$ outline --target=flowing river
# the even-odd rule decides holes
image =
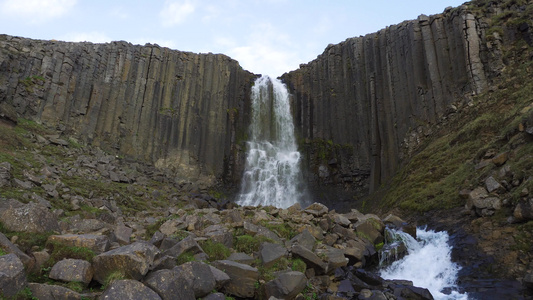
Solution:
[[[252,90],[252,118],[249,130],[249,139],[247,146],[246,163],[240,193],[237,197],[236,202],[241,205],[246,206],[270,205],[281,208],[287,208],[302,199],[304,189],[300,164],[300,155],[298,151],[294,133],[294,125],[290,110],[289,93],[285,85],[279,80],[263,76],[256,80]]]

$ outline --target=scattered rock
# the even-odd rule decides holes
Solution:
[[[188,281],[180,274],[174,270],[164,269],[151,273],[145,278],[144,283],[153,290],[164,300],[181,299],[185,300],[189,299],[192,300],[196,299],[193,289]]]
[[[76,259],[63,259],[55,264],[52,268],[49,275],[51,279],[59,280],[67,282],[81,282],[88,285],[92,279],[93,275],[93,270],[91,265],[88,261]]]
[[[173,268],[173,271],[180,275],[182,277],[188,282],[188,286],[192,287],[194,294],[195,298],[200,298],[209,294],[214,289],[216,285],[216,281],[212,271],[208,265],[202,262],[195,261],[193,262],[188,262]]]
[[[304,274],[300,272],[294,271],[283,273],[277,277],[277,278],[266,283],[264,287],[265,291],[265,298],[269,299],[273,297],[280,299],[293,299],[305,288],[307,284],[307,280]]]
[[[80,294],[65,287],[57,285],[53,285],[36,283],[29,283],[28,286],[32,293],[32,296],[38,299],[60,299],[77,300],[81,300],[85,299],[90,298],[85,295]]]
[[[269,268],[271,267],[282,258],[287,256],[288,252],[284,246],[278,244],[268,243],[263,243],[260,248],[259,255],[264,267]]]
[[[23,289],[26,284],[26,278],[24,270],[24,266],[20,259],[14,254],[8,254],[6,255],[0,256],[0,295],[3,295],[5,297],[12,297],[16,295],[19,291]]]
[[[97,254],[105,252],[109,250],[110,244],[109,240],[107,236],[100,235],[86,234],[79,235],[73,234],[66,234],[62,235],[51,235],[46,242],[54,244],[55,243],[67,246],[74,247],[80,247],[87,248],[93,251]]]
[[[154,300],[158,300],[162,299],[155,291],[146,286],[140,282],[135,280],[117,280],[110,284],[108,287],[98,299],[115,299],[144,300],[149,299]]]
[[[12,167],[10,163],[8,162],[3,162],[1,163],[0,164],[0,188],[3,187],[10,187],[11,185],[12,174],[11,173]]]
[[[6,209],[0,213],[0,220],[7,230],[19,232],[39,233],[52,232],[59,232],[60,230],[59,224],[57,221],[57,217],[45,206],[38,203],[31,202],[16,208],[12,207]]]
[[[229,282],[225,285],[223,289],[225,293],[239,297],[246,298],[250,298],[254,296],[256,283],[259,278],[259,273],[258,269],[250,266],[232,261],[226,260],[220,260],[212,263],[213,266],[219,269],[224,271],[230,278]]]

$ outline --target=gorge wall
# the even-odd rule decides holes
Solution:
[[[306,153],[310,182],[340,186],[350,190],[357,190],[363,195],[376,189],[397,171],[403,159],[409,156],[438,123],[471,101],[471,97],[489,88],[492,78],[498,75],[501,65],[497,57],[498,39],[492,39],[489,43],[485,37],[483,20],[471,13],[466,5],[458,8],[448,8],[441,14],[430,16],[422,15],[417,19],[390,26],[378,32],[355,38],[350,38],[340,44],[330,45],[314,61],[301,65],[298,70],[284,74],[282,78],[292,92],[295,123],[301,137],[301,144]]]
[[[55,41],[43,41],[0,35],[0,116],[15,121],[20,117],[33,120],[58,129],[64,133],[128,158],[150,162],[160,167],[168,167],[176,171],[179,178],[187,179],[204,178],[211,182],[215,179],[223,178],[230,181],[240,181],[239,154],[236,141],[239,128],[246,128],[250,91],[255,75],[242,69],[237,62],[224,55],[198,54],[176,51],[154,45],[139,46],[124,42],[113,42],[108,44],[70,43]]]

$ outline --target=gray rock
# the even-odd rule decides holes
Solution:
[[[225,285],[223,289],[225,293],[244,298],[250,298],[254,296],[255,290],[255,285],[259,277],[259,273],[258,269],[252,267],[247,265],[238,263],[233,261],[225,260],[220,260],[212,263],[213,266],[223,271],[230,277],[230,281]]]
[[[500,193],[505,191],[505,189],[494,177],[490,176],[485,181],[485,186],[488,192],[490,193],[495,192]]]
[[[226,296],[222,293],[220,293],[216,292],[218,293],[213,293],[207,296],[202,298],[204,300],[225,300],[226,298]]]
[[[298,257],[302,259],[306,264],[308,268],[313,268],[318,275],[326,273],[327,268],[327,264],[320,259],[316,254],[306,248],[299,245],[293,245],[291,248],[291,252],[294,257]]]
[[[130,243],[130,239],[133,232],[133,229],[124,225],[125,224],[120,224],[115,227],[115,229],[114,233],[118,243],[121,245],[126,245]]]
[[[304,213],[305,212],[312,215],[316,217],[320,217],[328,213],[329,210],[324,204],[320,203],[313,203],[304,209]]]
[[[384,242],[384,238],[380,231],[378,231],[375,227],[373,222],[369,220],[365,220],[367,221],[361,221],[356,224],[355,228],[358,234],[364,238],[369,240],[373,245]]]
[[[16,187],[18,187],[22,189],[26,189],[28,190],[33,188],[35,186],[29,181],[23,181],[16,178],[14,178],[13,181]]]
[[[226,259],[233,261],[244,264],[251,265],[255,260],[253,257],[245,253],[239,252],[237,253],[233,253]]]
[[[148,272],[154,261],[155,256],[159,253],[159,250],[154,246],[146,242],[136,242],[129,245],[120,247],[110,251],[101,254],[93,258],[94,279],[103,284],[107,281],[109,275],[113,273],[119,273],[126,278],[139,280]]]
[[[80,220],[73,220],[69,227],[69,231],[78,234],[88,234],[96,232],[105,229],[111,230],[112,226],[109,224],[100,220],[96,219],[82,219]]]
[[[264,267],[269,268],[271,267],[282,258],[288,255],[287,249],[283,246],[278,244],[270,243],[262,243],[260,247],[259,255]]]
[[[105,252],[109,250],[110,244],[108,237],[103,235],[83,234],[79,235],[73,234],[66,234],[62,235],[53,235],[48,238],[47,243],[56,243],[67,246],[74,247],[80,247],[87,248],[93,251],[97,254]]]
[[[204,236],[215,242],[221,243],[227,247],[230,248],[234,247],[233,246],[233,235],[226,227],[216,224],[218,225],[212,225],[204,229]]]
[[[146,286],[140,282],[135,280],[117,280],[110,284],[106,290],[102,294],[99,298],[101,300],[123,299],[134,300],[161,300],[162,298],[153,290]]]
[[[299,293],[303,291],[307,284],[307,280],[304,274],[300,272],[294,271],[290,271],[280,275],[275,279],[268,282],[264,285],[266,299],[269,299],[271,297],[275,297],[281,299],[292,299],[296,297]]]
[[[26,284],[26,278],[23,264],[19,258],[13,253],[0,256],[0,295],[7,297],[12,297],[22,290]]]
[[[198,298],[208,295],[214,289],[216,285],[216,281],[212,271],[208,265],[202,262],[192,261],[194,262],[188,262],[173,268],[173,271],[183,277],[189,284],[192,287],[195,297]]]
[[[6,229],[11,231],[35,233],[56,232],[60,231],[59,223],[57,221],[57,217],[46,207],[37,203],[30,202],[29,203],[17,208],[12,207],[6,209],[2,212],[0,212],[0,220],[4,225]]]
[[[179,242],[169,249],[166,250],[161,254],[176,257],[186,252],[189,252],[193,254],[204,253],[203,249],[200,246],[192,236],[189,236]]]
[[[192,299],[190,300],[196,299],[192,287],[188,281],[180,274],[174,270],[164,269],[151,273],[145,278],[144,283],[146,285],[156,292],[163,300],[182,299]]]
[[[76,259],[63,259],[55,264],[52,268],[49,275],[51,279],[59,280],[67,282],[81,282],[88,285],[92,279],[93,275],[93,270],[91,265],[88,261]]]
[[[4,249],[6,252],[15,254],[22,262],[27,269],[31,269],[32,266],[34,262],[34,260],[23,252],[8,239],[4,234],[0,232],[0,249]]]
[[[298,244],[305,248],[306,248],[311,251],[313,251],[316,241],[315,237],[307,230],[304,230],[289,241],[291,245]]]
[[[215,279],[216,284],[216,288],[217,290],[221,289],[230,281],[230,277],[224,272],[212,266],[209,266],[213,275]]]
[[[11,164],[8,162],[4,162],[0,163],[0,187],[10,187],[11,185],[12,173],[11,175],[12,168]]]
[[[29,283],[28,286],[32,293],[31,295],[37,299],[66,300],[81,300],[89,298],[82,294],[80,294],[67,288],[58,285],[54,285],[35,283]]]

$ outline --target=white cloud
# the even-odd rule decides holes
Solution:
[[[195,5],[190,0],[180,1],[172,1],[166,0],[164,6],[159,15],[160,15],[162,24],[166,27],[170,27],[181,23],[190,15],[195,11]]]
[[[104,33],[100,32],[97,32],[93,31],[93,32],[71,33],[59,38],[62,40],[73,42],[86,42],[84,41],[95,43],[105,43],[110,42],[113,40],[111,38]]]
[[[292,42],[288,35],[282,33],[270,24],[260,24],[254,27],[245,44],[231,48],[224,53],[235,59],[240,63],[242,67],[252,72],[257,73],[274,76],[278,76],[284,73],[297,68],[300,62],[297,55],[297,47]],[[219,38],[218,43],[221,44],[225,42],[232,44],[230,39]]]
[[[59,17],[65,14],[73,8],[76,4],[77,0],[5,0],[0,3],[0,9],[3,14],[12,17],[20,17],[25,18],[32,23],[40,22]]]

